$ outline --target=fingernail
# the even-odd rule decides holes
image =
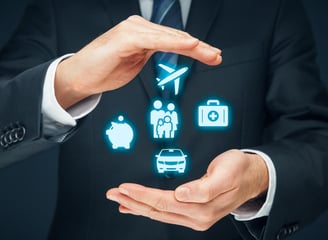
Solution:
[[[218,48],[213,47],[214,51],[219,55],[223,54],[222,53],[222,50]]]
[[[217,59],[221,64],[223,60],[223,59],[221,55],[219,55],[218,54]]]
[[[129,196],[129,192],[125,189],[123,188],[119,188],[119,192],[124,195]]]
[[[119,201],[117,197],[112,195],[108,195],[107,198],[112,201],[119,203]]]
[[[120,207],[119,210],[120,213],[124,214],[128,214],[129,213],[127,209],[123,207]]]
[[[190,189],[186,187],[180,187],[182,188],[178,188],[176,191],[176,196],[178,200],[183,201],[188,200],[190,196]]]

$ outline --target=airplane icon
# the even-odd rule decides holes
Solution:
[[[184,67],[177,70],[174,69],[167,66],[163,64],[159,64],[158,66],[170,74],[168,76],[162,79],[156,78],[156,79],[158,82],[158,86],[163,88],[164,90],[165,85],[171,82],[172,81],[174,81],[174,85],[175,95],[178,95],[179,91],[180,79],[189,69],[188,67]]]

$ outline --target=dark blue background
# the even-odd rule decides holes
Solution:
[[[42,153],[30,160],[21,162],[9,167],[0,170],[0,240],[19,240],[23,239],[40,240],[46,239],[48,229],[53,215],[56,199],[57,177],[56,175],[57,165],[56,157],[58,153],[56,149],[50,152]],[[325,82],[328,89],[328,62],[327,58],[328,54],[328,4],[327,0],[303,0],[310,19],[313,24],[313,29],[318,48],[318,60],[321,67],[322,78]],[[314,239],[319,240],[328,240],[328,229],[327,225],[328,219],[328,212],[325,212],[311,225],[295,234],[291,239],[296,240]],[[9,19],[17,19],[14,14],[20,14],[19,7],[14,11],[1,11],[0,21],[0,29],[2,33],[5,28],[7,32],[14,27],[14,23],[7,25]],[[4,18],[7,22],[1,22]]]

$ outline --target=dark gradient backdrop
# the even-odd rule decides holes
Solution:
[[[0,169],[0,240],[42,240],[46,239],[47,232],[54,210],[56,195],[56,177],[57,161],[56,163],[57,149],[50,152],[40,154],[31,159],[19,163],[4,169]],[[318,47],[318,60],[321,67],[322,78],[325,82],[328,89],[328,62],[327,58],[328,54],[328,0],[304,0],[305,5],[310,19],[313,24],[313,29]],[[7,41],[6,37],[10,31],[12,31],[18,23],[25,5],[30,0],[17,0],[17,7],[13,8],[6,7],[6,0],[2,0],[0,4],[0,47]],[[309,239],[324,240],[328,240],[328,212],[326,212],[307,228],[294,235],[292,240],[305,240]]]

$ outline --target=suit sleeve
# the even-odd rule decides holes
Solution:
[[[263,138],[263,145],[253,148],[268,154],[273,161],[277,175],[277,183],[275,195],[271,211],[268,217],[244,223],[235,222],[245,239],[263,239],[267,240],[284,239],[301,229],[318,216],[328,207],[328,101],[327,90],[320,79],[319,72],[316,62],[316,51],[310,27],[305,15],[303,7],[299,0],[285,0],[281,2],[272,39],[268,77],[269,81],[266,102],[267,115],[265,132]]]
[[[42,137],[42,120],[41,107],[43,83],[46,72],[51,61],[55,56],[56,47],[55,40],[54,22],[51,16],[51,1],[38,0],[32,1],[25,6],[23,16],[20,23],[14,31],[10,32],[10,36],[4,36],[9,39],[6,45],[0,46],[0,152],[0,168],[17,161],[23,159],[54,145]]]

